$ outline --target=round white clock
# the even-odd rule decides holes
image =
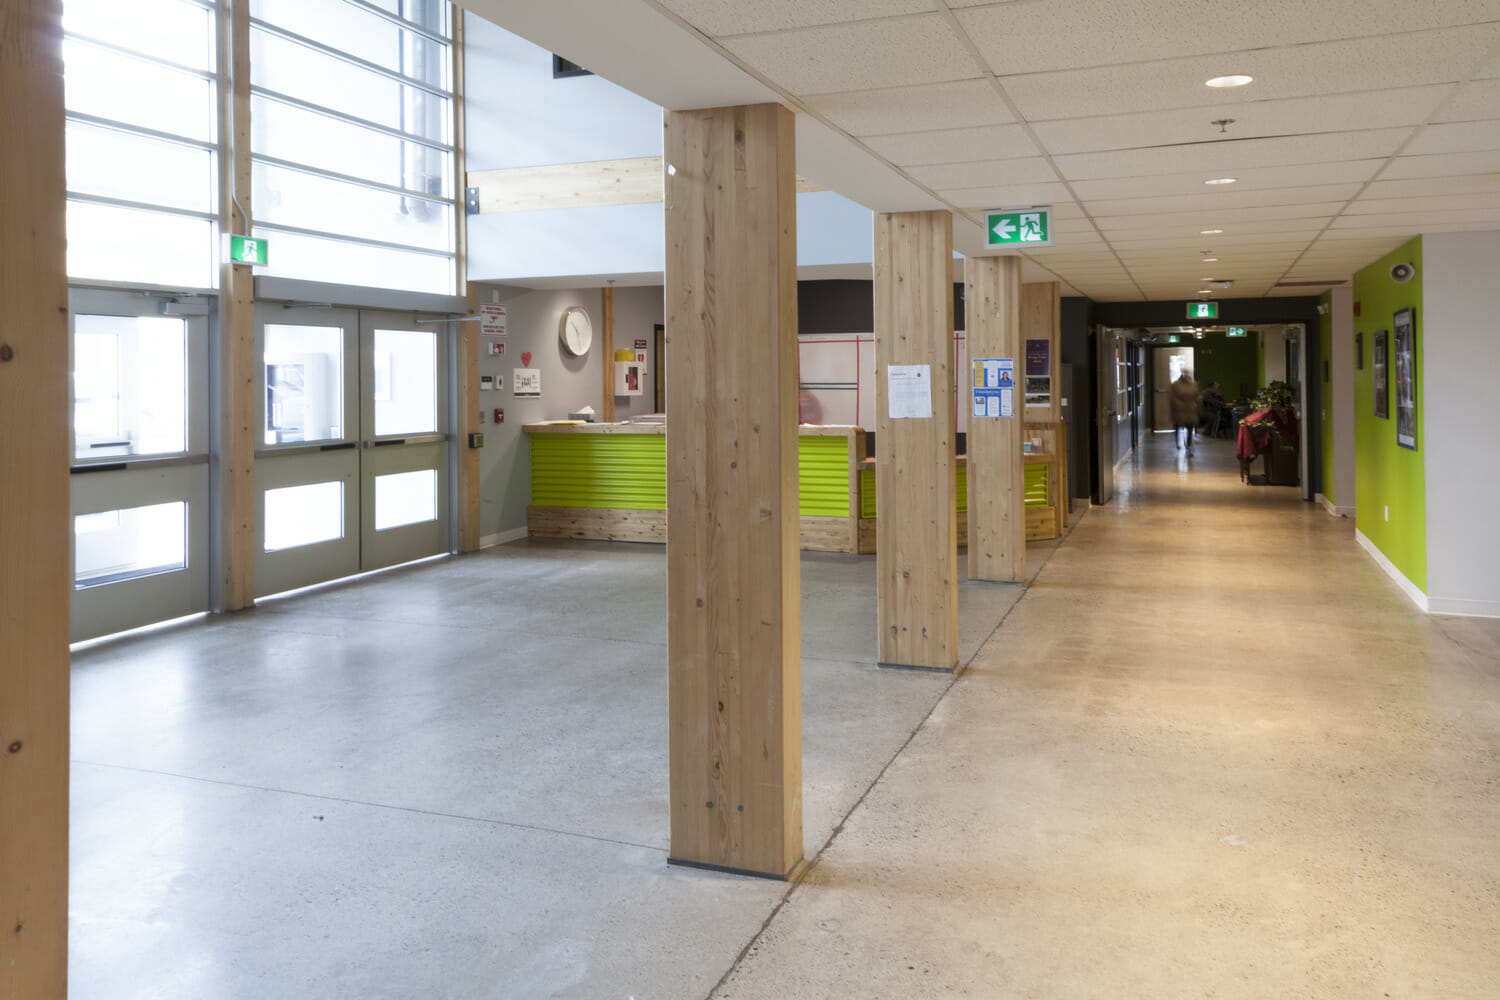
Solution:
[[[591,346],[593,334],[591,319],[587,311],[580,307],[570,307],[564,311],[561,322],[560,339],[565,349],[573,356],[582,356],[588,352]]]

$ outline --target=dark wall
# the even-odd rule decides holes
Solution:
[[[1091,351],[1091,303],[1083,297],[1063,297],[1061,301],[1060,325],[1061,329],[1061,362],[1073,368],[1073,386],[1063,385],[1062,390],[1069,398],[1068,413],[1068,465],[1070,491],[1074,497],[1087,498],[1091,495],[1091,438],[1095,432],[1094,360]]]
[[[1241,299],[1219,299],[1220,315],[1215,324],[1248,326],[1270,324],[1305,323],[1311,331],[1318,329],[1317,296]],[[1182,325],[1189,323],[1186,318],[1186,299],[1177,301],[1093,303],[1094,322],[1111,327],[1144,327]]]
[[[837,333],[870,333],[874,331],[872,281],[835,279],[798,281],[798,332],[808,334]],[[956,330],[964,330],[964,309],[963,284],[954,283],[954,318]]]

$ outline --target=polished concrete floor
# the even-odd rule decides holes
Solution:
[[[1205,442],[1190,461],[1159,435],[1121,468],[1119,496],[1084,516],[1065,540],[1031,549],[1032,587],[963,586],[960,599],[965,674],[952,678],[875,667],[873,560],[809,554],[803,561],[806,880],[794,886],[667,867],[663,554],[648,546],[522,543],[265,604],[257,610],[95,647],[75,656],[71,968],[73,998],[429,997],[433,998],[1274,997],[1496,997],[1500,986],[1500,622],[1422,616],[1353,543],[1352,526],[1276,487],[1242,486],[1227,442]]]

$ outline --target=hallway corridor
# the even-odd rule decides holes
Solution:
[[[525,542],[406,569],[83,650],[74,656],[71,998],[78,1000],[304,997],[852,1000],[856,998],[1494,997],[1500,975],[1500,622],[1422,616],[1352,540],[1352,526],[1278,488],[1240,484],[1229,442],[1203,442],[1190,460],[1158,434],[1120,468],[1116,501],[1087,512],[1063,541],[1031,547],[1032,587],[960,585],[961,655],[973,663],[959,678],[875,667],[873,558],[803,555],[804,794],[809,875],[797,886],[667,867],[664,557],[655,545]]]

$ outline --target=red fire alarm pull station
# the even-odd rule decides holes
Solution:
[[[495,408],[493,412],[494,423],[499,424],[504,422],[504,408]]]

